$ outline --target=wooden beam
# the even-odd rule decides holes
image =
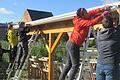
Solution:
[[[44,34],[55,33],[65,32],[69,32],[73,31],[73,27],[70,27],[66,28],[62,28],[56,29],[46,30],[42,30],[42,31]],[[27,33],[27,35],[31,35],[35,33],[34,32],[31,32]],[[41,30],[40,29],[39,33],[40,35]]]
[[[53,33],[68,32],[73,30],[73,25],[72,20],[68,20],[66,21],[62,21],[60,22],[47,24],[38,26],[34,26],[30,28],[30,33],[29,31],[28,35],[32,35],[34,30],[39,30],[40,32],[38,33],[41,33],[42,30],[42,33],[46,34]]]
[[[53,45],[52,44],[51,53],[53,55],[55,49],[61,38],[63,34],[63,32],[62,32],[60,33],[59,33]]]

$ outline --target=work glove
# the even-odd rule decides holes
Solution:
[[[105,16],[110,14],[110,12],[109,11],[105,11],[100,15]]]

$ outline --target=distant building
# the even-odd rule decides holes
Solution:
[[[37,20],[49,17],[52,17],[53,16],[52,12],[40,11],[36,10],[26,9],[22,17],[22,20],[20,21],[24,22],[28,22]],[[43,35],[47,38],[48,38],[48,35]],[[31,27],[31,29],[32,29],[32,28]]]
[[[22,20],[23,22],[27,22],[36,20],[49,17],[53,16],[54,15],[50,12],[40,11],[28,9],[26,9],[23,15]]]
[[[22,17],[21,21],[24,22],[35,21],[36,20],[45,18],[53,16],[52,12],[40,11],[36,10],[26,9]],[[6,34],[7,26],[8,25],[4,23],[0,23],[0,39],[5,39],[6,35],[5,37]],[[14,26],[14,23],[13,24]]]

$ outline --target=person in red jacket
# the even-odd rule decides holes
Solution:
[[[92,10],[88,12],[87,11],[85,8],[80,8],[78,9],[76,14],[78,15],[74,17],[73,21],[74,27],[73,31],[69,37],[69,39],[66,45],[67,51],[68,51],[67,56],[67,61],[65,66],[60,76],[59,80],[65,80],[65,78],[68,72],[70,71],[70,73],[68,77],[68,80],[74,80],[75,76],[80,65],[80,47],[83,43],[84,42],[89,30],[89,27],[94,25],[102,21],[103,17],[103,16],[107,14],[107,12],[104,12],[102,11],[106,11],[104,10],[109,6],[105,6],[107,7],[100,8],[93,10]],[[99,15],[96,17],[95,16],[96,14],[101,13],[99,12],[103,12],[101,15]],[[96,18],[92,18],[94,17]]]

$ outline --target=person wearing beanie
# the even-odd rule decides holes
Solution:
[[[102,21],[104,15],[108,14],[108,12],[104,12],[106,7],[108,7],[110,6],[105,6],[105,7],[99,8],[89,11],[88,11],[84,8],[80,8],[78,9],[76,14],[77,14],[73,19],[74,28],[70,36],[69,35],[69,40],[67,41],[66,48],[68,52],[67,55],[67,60],[64,68],[59,78],[59,80],[65,80],[66,77],[68,72],[70,71],[70,73],[68,77],[68,80],[74,80],[75,76],[80,65],[80,46],[82,46],[84,41],[85,41],[85,39],[87,36],[89,29],[89,27],[94,25],[100,22],[101,22],[101,19]],[[96,14],[101,13],[102,11],[103,13],[95,17]]]

